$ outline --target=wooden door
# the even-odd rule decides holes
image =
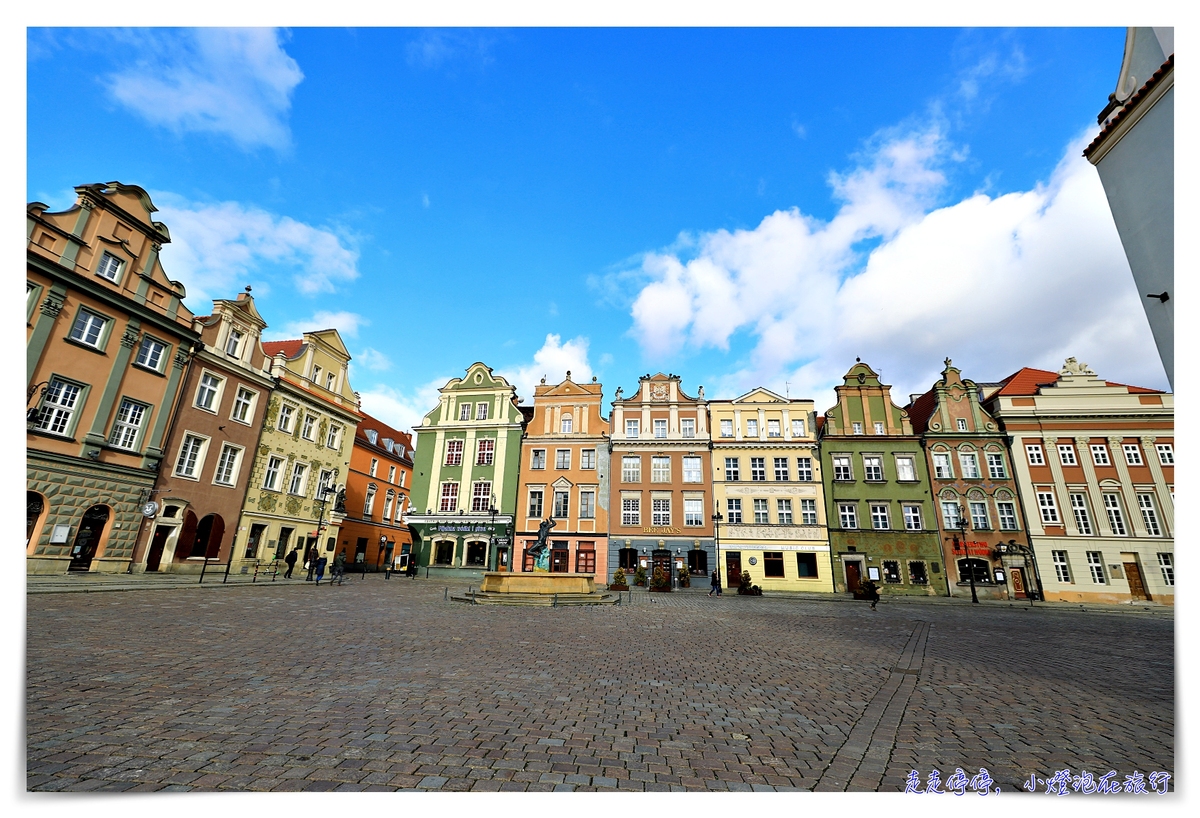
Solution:
[[[1021,599],[1027,599],[1025,588],[1024,570],[1020,568],[1011,568],[1010,571],[1011,584],[1014,598]]]
[[[88,509],[83,516],[74,543],[69,570],[82,571],[89,570],[110,512],[106,506],[97,505]]]
[[[847,588],[847,592],[856,592],[860,590],[861,582],[861,565],[856,559],[855,561],[849,561],[844,563],[846,576]]]
[[[147,556],[146,569],[147,572],[157,572],[160,567],[161,558],[163,553],[166,540],[170,532],[171,528],[167,526],[157,526],[155,532],[151,546]]]
[[[550,572],[557,573],[569,573],[569,550],[565,547],[559,547],[556,542],[556,547],[552,548],[550,558]]]
[[[1146,591],[1140,569],[1137,562],[1124,562],[1123,565],[1130,589],[1131,597],[1136,600],[1149,600],[1150,596]]]
[[[739,588],[741,584],[741,573],[740,552],[726,552],[726,587],[733,589]]]

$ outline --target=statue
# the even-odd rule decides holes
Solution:
[[[527,552],[534,558],[534,571],[549,571],[549,550],[547,546],[547,541],[550,531],[556,524],[553,519],[547,518],[540,523],[536,542]]]
[[[345,504],[346,496],[345,486],[338,489],[333,513],[345,515],[347,513]]]

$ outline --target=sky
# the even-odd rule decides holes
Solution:
[[[68,208],[76,185],[119,180],[148,190],[173,238],[160,255],[167,275],[184,283],[195,314],[251,285],[270,340],[335,326],[353,355],[350,378],[368,413],[406,430],[436,405],[438,388],[480,360],[511,380],[528,403],[537,381],[600,379],[607,401],[619,386],[631,394],[642,373],[678,373],[686,393],[731,399],[758,386],[832,407],[834,387],[858,356],[877,370],[899,404],[932,387],[949,356],[967,379],[994,382],[1025,366],[1055,370],[1073,356],[1110,381],[1169,388],[1096,172],[1081,155],[1117,77],[1125,41],[1122,28],[378,28],[29,29],[27,35],[27,200]]]

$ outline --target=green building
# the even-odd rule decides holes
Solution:
[[[881,594],[945,595],[947,590],[939,531],[934,512],[924,452],[906,412],[891,401],[890,389],[869,366],[859,361],[851,368],[835,391],[839,401],[821,419],[820,444],[834,586],[838,592],[855,592],[868,578],[879,587]]]
[[[496,571],[498,566],[510,566],[522,434],[526,418],[518,404],[514,387],[479,361],[469,367],[464,378],[451,379],[440,391],[439,403],[414,431],[417,441],[411,500],[415,512],[407,515],[418,565],[443,570]]]

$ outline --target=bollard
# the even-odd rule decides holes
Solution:
[[[557,605],[557,594],[554,594],[552,600],[552,607],[556,607]]]
[[[471,598],[472,604],[477,604],[476,602],[475,595],[475,591],[472,587],[471,590]]]
[[[448,587],[444,589],[444,601],[448,600]]]

